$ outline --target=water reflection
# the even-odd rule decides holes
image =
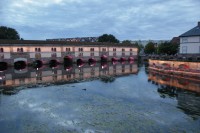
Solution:
[[[52,65],[51,67],[45,66],[44,66],[40,68],[26,67],[25,69],[21,69],[17,70],[12,68],[10,68],[2,72],[0,72],[0,90],[5,94],[12,94],[16,92],[16,90],[11,92],[12,89],[13,91],[13,87],[22,86],[19,88],[29,87],[27,88],[34,87],[37,85],[42,85],[47,86],[53,84],[62,84],[66,83],[79,82],[87,80],[91,80],[99,78],[104,82],[110,82],[114,81],[114,77],[122,75],[131,74],[135,74],[139,71],[138,70],[137,64],[133,64],[129,63],[121,64],[119,63],[115,64],[105,62],[101,63],[87,64],[81,65],[72,64],[68,64],[64,66],[62,65]]]
[[[181,109],[183,112],[189,115],[193,118],[196,119],[199,115],[200,117],[200,81],[197,79],[187,79],[187,77],[181,77],[174,75],[168,75],[150,70],[149,73],[148,77],[148,81],[158,86],[158,88],[157,90],[161,97],[164,98],[176,98],[178,102],[177,108]]]

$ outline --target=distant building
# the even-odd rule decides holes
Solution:
[[[64,38],[50,39],[45,39],[48,41],[61,41],[74,42],[97,42],[99,37],[77,37],[75,38]]]
[[[181,35],[180,36],[180,54],[200,54],[200,22],[197,23],[199,24],[190,30],[186,32]]]
[[[144,46],[150,42],[152,42],[158,45],[164,42],[169,42],[171,40],[135,40],[131,42],[134,43],[138,43],[143,45]]]

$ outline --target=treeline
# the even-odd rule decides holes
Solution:
[[[161,54],[174,55],[178,53],[179,51],[180,43],[165,42],[158,44],[151,42],[150,42],[145,46],[144,51],[144,53],[147,54]]]

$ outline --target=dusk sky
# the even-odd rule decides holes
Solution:
[[[15,29],[19,32],[20,36],[26,40],[39,40],[55,38],[85,37],[92,37],[99,36],[105,33],[112,34],[121,41],[126,39],[133,40],[150,40],[148,39],[157,40],[170,40],[172,37],[177,36],[196,26],[198,21],[200,21],[200,0],[0,0],[0,26],[7,26]]]

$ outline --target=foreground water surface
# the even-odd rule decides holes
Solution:
[[[177,132],[200,133],[200,83],[198,79],[188,79],[185,77],[179,77],[157,73],[137,64],[119,64],[97,64],[93,66],[86,65],[81,67],[64,68],[60,66],[53,68],[48,68],[36,69],[29,68],[23,72],[22,70],[18,71],[11,69],[1,72],[1,77],[0,81],[1,85],[0,106],[0,132],[5,133],[18,133],[41,132],[60,133],[71,132],[102,133],[106,132],[119,133],[139,132],[144,133],[152,133],[156,132],[171,133]]]

